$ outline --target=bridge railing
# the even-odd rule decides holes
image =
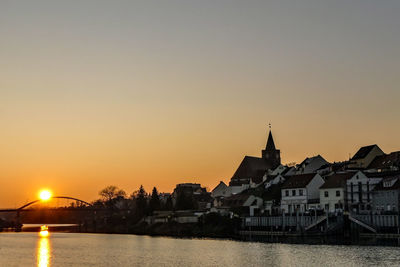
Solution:
[[[356,214],[352,214],[350,215],[358,220],[370,225],[374,227],[399,227],[399,215],[381,215],[377,214],[369,215],[362,214],[364,215]]]
[[[283,227],[281,226],[295,227],[297,226],[306,227],[314,223],[320,219],[326,216],[317,216],[319,217],[311,216],[270,216],[266,217],[243,217],[243,226],[246,227]]]

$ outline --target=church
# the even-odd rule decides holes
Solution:
[[[262,182],[264,175],[268,169],[274,169],[278,167],[281,163],[280,150],[276,149],[271,130],[270,127],[267,143],[265,148],[261,152],[261,158],[258,157],[246,156],[244,158],[231,179],[229,186],[238,186],[247,185],[251,182],[258,184]]]

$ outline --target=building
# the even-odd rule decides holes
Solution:
[[[237,214],[247,215],[254,216],[254,215],[259,213],[262,207],[263,203],[263,199],[259,197],[252,194],[242,193],[240,194],[232,195],[232,196],[224,199],[223,202],[223,207],[227,207],[232,211]]]
[[[269,132],[267,143],[265,149],[261,153],[261,158],[257,157],[247,156],[246,155],[235,172],[231,179],[229,185],[232,186],[240,187],[244,186],[244,189],[250,187],[250,184],[256,185],[262,183],[264,175],[269,169],[276,169],[281,163],[280,150],[276,149],[273,138],[271,130]]]
[[[316,173],[321,167],[325,166],[329,166],[329,162],[328,162],[320,155],[318,155],[310,158],[306,158],[303,162],[298,165],[297,164],[296,174],[305,174]]]
[[[371,211],[372,198],[372,194],[371,192],[374,188],[382,179],[381,174],[374,173],[369,174],[367,173],[359,172],[351,178],[346,181],[347,201],[348,208],[350,212],[357,213],[367,213]]]
[[[329,212],[336,212],[344,210],[347,199],[347,193],[346,189],[347,181],[348,180],[357,175],[363,174],[359,171],[356,172],[348,172],[336,173],[330,176],[326,177],[325,183],[321,186],[319,190],[320,194],[320,207],[324,209]]]
[[[281,209],[285,212],[291,213],[297,211],[303,212],[309,209],[310,205],[314,205],[319,202],[319,188],[323,185],[324,181],[322,177],[319,174],[313,173],[311,174],[307,174],[295,175],[287,178],[287,179],[283,184],[281,190],[282,199],[281,200]]]
[[[348,164],[348,168],[351,169],[366,169],[378,155],[379,156],[386,154],[375,144],[373,145],[365,146],[360,148],[354,156],[350,159],[350,163]]]
[[[377,184],[372,193],[372,209],[374,213],[399,213],[400,191],[400,173],[395,175],[383,178],[381,182]]]
[[[172,194],[172,198],[173,204],[175,208],[184,210],[188,209],[193,210],[193,209],[204,210],[211,208],[211,205],[213,200],[210,193],[203,187],[199,184],[195,183],[182,183],[177,185]]]
[[[221,207],[223,202],[223,199],[232,195],[230,188],[222,181],[220,181],[220,182],[211,192],[211,197],[214,199],[213,204],[214,207]]]
[[[400,151],[396,151],[391,153],[387,155],[386,154],[375,157],[375,158],[368,167],[368,171],[377,172],[395,171],[399,171],[400,169]]]

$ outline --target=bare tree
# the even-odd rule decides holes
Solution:
[[[99,194],[105,202],[109,202],[114,199],[118,197],[124,197],[126,196],[126,192],[123,190],[118,188],[118,187],[111,185],[110,185],[100,191]]]

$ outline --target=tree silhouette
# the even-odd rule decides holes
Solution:
[[[110,185],[100,191],[99,194],[102,198],[104,202],[108,202],[109,203],[114,199],[118,197],[125,197],[126,195],[125,191],[113,185]]]
[[[156,188],[157,187],[153,187],[152,193],[150,201],[150,211],[152,212],[156,210],[159,210],[161,205],[160,204],[159,194]]]
[[[143,186],[144,185],[141,185],[136,195],[136,214],[138,218],[142,218],[146,213],[147,209],[147,194]]]

